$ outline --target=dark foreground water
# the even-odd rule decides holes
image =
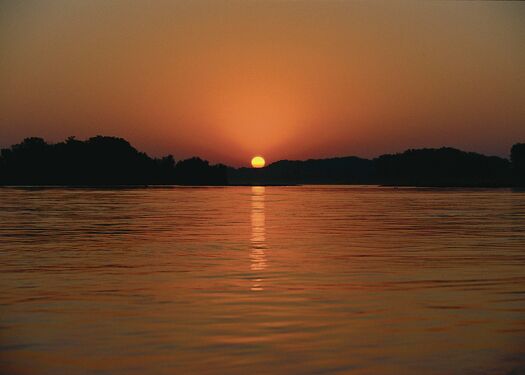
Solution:
[[[450,190],[304,186],[296,187],[173,188],[114,190],[47,189],[0,189],[0,374],[351,374],[500,374],[523,373],[525,361],[525,193],[508,190]]]

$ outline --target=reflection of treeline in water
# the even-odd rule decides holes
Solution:
[[[259,170],[248,168],[228,169],[228,178],[231,184],[373,184],[405,186],[495,187],[514,186],[525,186],[525,144],[515,144],[511,150],[511,160],[494,156],[486,156],[478,153],[466,152],[451,148],[408,150],[402,153],[383,155],[372,160],[355,157],[347,157],[300,161],[279,161]]]
[[[171,155],[161,158],[152,158],[134,148],[123,138],[97,136],[84,141],[77,140],[72,137],[63,142],[50,145],[40,138],[27,138],[21,143],[2,150],[0,156],[0,185],[64,185],[77,186],[174,184],[193,185],[227,185],[226,167],[219,165],[212,166],[206,161],[199,158],[193,158],[176,162]]]
[[[206,161],[196,157],[176,162],[171,155],[161,158],[152,158],[134,148],[125,140],[120,138],[97,136],[84,141],[69,138],[64,142],[49,144],[40,138],[27,138],[21,143],[2,150],[0,156],[0,185],[59,185],[82,186],[179,184],[183,185],[272,184],[374,184],[408,186],[477,186],[482,187],[525,186],[525,144],[517,144],[512,147],[510,160],[503,158],[462,151],[450,148],[408,150],[402,153],[385,155],[370,160],[356,157],[347,157],[300,161],[281,160],[261,169],[243,168],[228,168],[223,165],[211,165]]]

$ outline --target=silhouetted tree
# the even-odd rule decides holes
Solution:
[[[208,162],[198,157],[192,157],[192,158],[181,161],[176,164],[177,183],[187,185],[222,185],[227,184],[227,180],[226,167],[222,165],[210,166]]]
[[[429,186],[504,186],[510,184],[510,163],[506,159],[469,152],[465,152],[452,148],[441,148],[439,149],[428,149],[408,150],[400,154],[390,155],[383,155],[375,159],[376,170],[379,182],[383,184],[394,185]]]
[[[69,137],[63,142],[48,145],[42,138],[25,138],[21,143],[2,150],[0,154],[0,184],[7,185],[131,185],[158,184],[171,184],[179,182],[187,184],[227,184],[226,171],[216,166],[209,166],[208,162],[200,159],[198,163],[192,162],[184,164],[178,168],[172,155],[157,159],[152,159],[144,153],[138,151],[122,138],[101,136],[96,136],[84,141],[77,140],[73,137]],[[176,176],[179,169],[181,176]]]
[[[525,143],[517,143],[512,146],[511,151],[511,161],[512,165],[515,184],[519,186],[525,186]]]

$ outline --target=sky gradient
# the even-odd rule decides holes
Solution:
[[[154,157],[171,153],[177,159],[197,155],[214,162],[248,166],[253,155],[263,155],[267,161],[351,155],[370,157],[411,148],[449,146],[508,157],[510,145],[525,139],[525,3],[478,2],[208,1],[92,1],[0,2],[0,146],[8,146],[30,136],[40,136],[49,141],[59,141],[71,135],[82,139],[99,134],[120,136]]]

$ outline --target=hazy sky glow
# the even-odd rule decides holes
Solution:
[[[171,153],[178,159],[194,155],[233,165],[248,165],[252,156],[260,153],[269,162],[285,158],[303,158],[348,155],[370,156],[417,147],[447,145],[506,157],[512,144],[525,139],[525,3],[477,2],[444,2],[204,1],[65,1],[0,2],[0,146],[7,146],[29,136],[41,136],[53,142],[74,134],[80,139],[98,134],[122,136],[154,157]]]

